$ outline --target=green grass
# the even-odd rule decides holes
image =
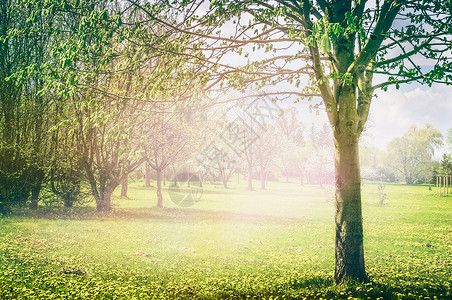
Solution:
[[[380,206],[377,183],[366,183],[363,188],[363,204],[366,266],[371,282],[364,284],[352,284],[336,287],[332,281],[334,266],[334,206],[331,201],[331,189],[287,183],[270,182],[267,191],[247,192],[244,186],[233,183],[228,190],[211,184],[206,185],[200,202],[189,208],[179,208],[170,201],[168,195],[164,193],[166,209],[154,208],[156,200],[154,188],[144,188],[142,182],[132,182],[128,199],[113,198],[114,210],[111,214],[97,214],[92,207],[68,209],[40,208],[37,212],[22,211],[13,216],[0,218],[0,299],[162,299],[199,298],[204,299],[283,298],[310,299],[420,299],[451,299],[452,290],[452,197],[438,197],[425,186],[410,186],[387,184],[385,190],[389,198]]]

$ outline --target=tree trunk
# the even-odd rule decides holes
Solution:
[[[63,199],[63,201],[64,207],[68,207],[68,208],[72,207],[75,202],[77,199],[74,198],[70,196],[66,195]]]
[[[161,188],[162,174],[162,170],[158,169],[156,170],[157,176],[157,207],[163,207],[162,186]]]
[[[286,176],[286,183],[289,183],[289,177],[287,173]]]
[[[300,174],[300,185],[304,185],[303,176],[303,174]]]
[[[249,168],[248,173],[248,190],[252,191],[253,189],[252,174],[252,170],[253,169]]]
[[[121,197],[123,197],[127,198],[128,186],[128,175],[125,175],[121,183]]]
[[[42,186],[42,178],[45,175],[41,174],[43,172],[37,172],[40,174],[36,174],[37,178],[35,183],[31,190],[31,197],[29,207],[31,209],[37,209],[38,207],[39,196]]]
[[[349,280],[363,281],[366,275],[365,271],[363,241],[363,231],[361,201],[361,191],[358,146],[359,135],[355,134],[347,128],[335,128],[335,171],[336,189],[335,200],[336,214],[335,218],[336,228],[336,234],[335,253],[336,260],[335,275],[334,279],[337,284],[343,283]]]
[[[30,201],[29,208],[34,210],[35,209],[39,208],[38,207],[39,196],[41,188],[41,185],[38,186],[40,187],[33,187],[31,191],[31,196]]]
[[[413,184],[413,180],[412,180],[411,176],[405,176],[405,180],[407,185],[409,185]]]
[[[261,189],[264,190],[265,190],[265,173],[262,169],[260,173],[261,181]]]
[[[111,197],[113,190],[109,188],[106,188],[103,194],[100,195],[101,198],[97,202],[97,210],[100,211],[105,212],[109,212],[111,209]]]
[[[225,169],[223,173],[222,171],[220,175],[221,176],[221,180],[223,184],[223,186],[225,189],[228,188],[228,183],[229,177],[228,177]]]
[[[146,167],[145,168],[145,187],[150,187],[151,171],[150,167],[148,163],[145,163]]]

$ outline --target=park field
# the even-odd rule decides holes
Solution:
[[[334,210],[332,188],[281,182],[269,182],[267,190],[249,191],[235,179],[228,190],[213,184],[205,184],[200,201],[186,208],[176,206],[170,199],[165,187],[163,208],[156,208],[155,187],[145,188],[142,182],[130,182],[128,199],[121,199],[117,194],[113,199],[113,211],[108,214],[97,213],[92,206],[71,208],[48,208],[44,206],[33,212],[24,210],[0,219],[0,299],[292,299],[452,299],[452,197],[439,197],[426,186],[409,186],[398,184],[385,184],[386,198],[381,205],[382,194],[377,183],[366,182],[363,186],[363,205],[366,267],[370,280],[366,283],[335,286],[332,279],[334,271]]]

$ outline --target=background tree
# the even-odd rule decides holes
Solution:
[[[359,148],[360,154],[360,163],[362,171],[361,174],[363,179],[368,180],[390,182],[397,182],[397,177],[394,173],[394,171],[388,164],[386,160],[387,156],[386,152],[377,148],[374,146],[368,146],[361,144]]]
[[[310,132],[308,141],[306,148],[309,153],[306,162],[306,170],[308,182],[312,183],[316,183],[321,186],[326,183],[330,184],[334,176],[333,174],[334,170],[334,153],[331,135],[331,131],[325,123],[319,131],[313,123]]]
[[[279,135],[277,142],[280,147],[279,153],[277,153],[275,162],[281,172],[281,175],[285,177],[285,181],[288,183],[289,181],[289,177],[294,176],[299,176],[301,164],[298,160],[300,157],[298,152],[300,148],[298,145],[284,135]]]
[[[12,205],[23,205],[28,203],[32,209],[37,207],[41,190],[47,179],[50,162],[48,158],[51,150],[51,137],[45,133],[55,123],[54,108],[55,93],[40,93],[44,86],[44,75],[38,71],[49,65],[48,57],[52,46],[57,40],[53,35],[54,30],[55,16],[48,14],[43,10],[30,7],[20,0],[8,0],[0,2],[0,153],[0,212]]]
[[[163,177],[163,172],[171,165],[173,165],[180,161],[185,161],[190,159],[193,154],[191,150],[196,148],[196,133],[193,129],[193,125],[195,121],[195,115],[190,115],[189,119],[185,119],[184,115],[176,112],[160,110],[158,114],[152,114],[152,109],[150,114],[145,114],[143,124],[140,133],[140,146],[144,151],[147,164],[156,171],[157,195],[157,207],[163,207],[162,183]]]
[[[449,146],[450,150],[452,150],[452,128],[450,128],[447,132],[447,143]]]
[[[437,174],[444,175],[452,175],[452,155],[450,154],[443,154],[443,155],[442,159],[438,168],[436,168],[434,173],[433,180],[434,178],[433,182],[436,183],[436,176]]]
[[[387,164],[393,168],[398,176],[408,184],[426,182],[430,181],[430,177],[433,169],[433,157],[435,149],[441,145],[442,145],[442,134],[436,129],[427,124],[426,127],[422,129],[418,129],[414,126],[407,130],[402,137],[394,139],[388,144],[387,151],[388,159],[386,160]]]
[[[255,142],[257,163],[261,184],[261,188],[262,190],[266,189],[266,184],[268,173],[276,166],[276,162],[278,153],[281,153],[280,143],[274,142],[279,140],[278,132],[274,124],[269,124],[262,128],[258,128],[257,132],[258,136]]]
[[[275,122],[278,129],[283,135],[279,138],[281,152],[278,158],[278,166],[282,173],[282,175],[286,177],[286,182],[289,182],[289,176],[299,176],[302,183],[303,171],[305,168],[304,164],[305,162],[302,155],[302,152],[298,150],[305,144],[304,133],[304,129],[305,125],[298,119],[298,110],[294,107],[289,107],[280,111],[277,116]]]
[[[85,178],[82,167],[80,157],[76,151],[77,147],[77,142],[74,135],[67,126],[60,126],[56,125],[49,130],[51,134],[52,142],[51,161],[49,173],[49,185],[51,190],[63,203],[64,207],[72,207],[75,203],[80,202],[90,194],[86,184]],[[59,120],[66,120],[69,118],[67,114],[73,111],[65,106],[65,102],[57,104],[57,115],[59,115]]]

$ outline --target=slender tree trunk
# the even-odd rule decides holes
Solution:
[[[37,209],[38,207],[39,196],[42,186],[42,182],[44,174],[42,172],[38,172],[38,174],[36,174],[36,181],[34,185],[31,190],[31,195],[29,207],[31,209]]]
[[[128,186],[128,175],[126,175],[123,179],[121,183],[121,197],[123,197],[127,198]]]
[[[261,169],[260,175],[261,181],[261,189],[264,190],[265,190],[265,172]]]
[[[253,189],[252,173],[252,168],[249,168],[248,173],[248,190],[252,191]]]
[[[31,195],[29,207],[31,209],[37,209],[38,207],[39,196],[41,188],[41,184],[40,183],[38,188],[38,186],[32,188],[31,191]]]
[[[303,173],[301,174],[300,175],[300,185],[304,185],[303,177]]]
[[[358,145],[359,136],[346,128],[343,127],[335,130],[335,168],[336,190],[335,200],[336,212],[335,220],[336,226],[336,233],[335,254],[336,258],[335,281],[338,285],[350,280],[364,281],[366,275],[365,272],[363,240],[362,211],[361,206],[361,192]]]
[[[166,173],[165,171],[162,175],[163,181],[163,186],[166,186]]]
[[[223,186],[225,189],[228,188],[228,183],[229,177],[227,175],[226,170],[223,170],[225,171],[220,174],[222,183],[223,183]]]
[[[289,177],[287,173],[286,176],[286,183],[289,183]]]
[[[151,170],[149,165],[146,161],[145,166],[146,164],[145,171],[145,187],[150,187],[151,174]]]
[[[158,169],[156,170],[157,174],[157,207],[163,207],[162,186],[161,188],[162,176],[162,170]]]

